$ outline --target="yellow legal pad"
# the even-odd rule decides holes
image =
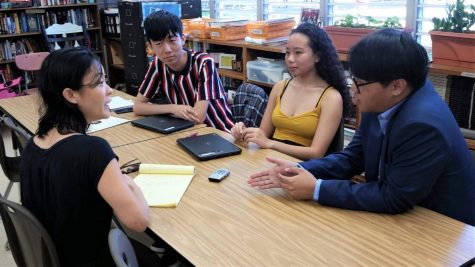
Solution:
[[[181,199],[192,179],[195,172],[195,167],[193,166],[155,164],[140,164],[139,171],[139,175],[134,180],[141,189],[150,207],[176,207]]]

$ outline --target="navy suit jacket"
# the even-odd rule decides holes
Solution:
[[[323,179],[320,189],[318,202],[325,205],[350,209],[389,213],[402,213],[415,205],[419,205],[475,226],[475,165],[458,125],[446,104],[435,91],[431,83],[427,82],[423,87],[413,93],[397,109],[388,124],[385,137],[381,138],[380,124],[376,113],[363,113],[361,123],[349,145],[342,151],[328,156],[322,159],[315,159],[299,163],[317,178]],[[357,184],[349,180],[353,176],[365,172],[366,183]]]

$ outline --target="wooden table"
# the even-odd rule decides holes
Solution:
[[[245,182],[250,174],[267,168],[272,165],[264,160],[267,155],[293,159],[273,150],[242,147],[244,152],[239,155],[202,162],[196,161],[176,144],[176,139],[194,133],[202,134],[216,132],[231,140],[229,135],[212,128],[203,128],[196,130],[113,149],[123,163],[138,156],[140,162],[149,163],[195,165],[197,172],[177,208],[151,208],[151,229],[192,263],[198,266],[384,266],[454,266],[462,264],[475,256],[475,228],[419,206],[404,214],[392,215],[346,210],[322,206],[311,201],[293,201],[282,189],[258,190],[251,187]],[[232,173],[220,183],[210,183],[206,177],[217,168],[228,168]]]
[[[5,99],[0,99],[0,108],[20,126],[27,130],[32,136],[36,131],[38,126],[40,101],[39,95],[35,94]],[[132,126],[130,122],[124,124],[119,125],[103,130],[92,133],[91,135],[101,137],[107,140],[112,147],[116,147],[129,144],[166,136],[163,134]],[[111,112],[112,117],[113,116],[130,120],[134,120],[143,117],[135,115],[133,112],[128,113],[118,114]],[[113,96],[120,96],[126,99],[134,100],[135,97],[114,89]],[[207,126],[203,124],[194,126],[194,128],[201,128]],[[183,131],[188,131],[192,129],[187,129]]]

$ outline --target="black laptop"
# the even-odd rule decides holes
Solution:
[[[132,125],[154,131],[164,134],[168,134],[188,128],[193,127],[194,123],[190,121],[179,118],[172,117],[167,115],[153,115],[155,116],[150,116],[132,121]]]
[[[193,136],[177,139],[177,143],[189,153],[197,159],[201,161],[224,157],[239,154],[241,153],[241,149],[229,141],[215,133],[210,134]]]

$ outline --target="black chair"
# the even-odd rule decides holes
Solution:
[[[460,129],[465,139],[471,139],[475,140],[475,130],[472,130],[461,128]],[[471,153],[474,161],[475,163],[475,150],[470,150]]]
[[[14,183],[16,182],[20,182],[20,176],[19,172],[20,164],[20,156],[10,157],[6,155],[6,151],[4,142],[3,138],[4,137],[0,138],[0,164],[5,175],[9,180],[9,183],[6,190],[4,194],[5,199],[7,199]]]
[[[38,266],[59,267],[59,258],[57,254],[56,248],[51,238],[45,228],[29,210],[19,204],[9,201],[0,196],[0,212],[9,243],[12,254],[17,266],[22,267]]]
[[[1,120],[4,124],[4,125],[10,129],[11,133],[13,149],[16,151],[14,152],[20,152],[15,155],[21,155],[21,153],[26,145],[26,143],[30,140],[31,136],[21,127],[15,124],[11,118],[5,115],[4,115]]]
[[[336,133],[329,146],[325,155],[331,154],[332,153],[337,152],[342,150],[344,146],[344,125],[343,120],[341,121]]]
[[[5,192],[4,191],[4,196],[7,200],[13,185],[16,182],[20,182],[19,170],[20,160],[20,156],[22,151],[24,147],[31,137],[25,130],[18,126],[8,117],[4,115],[0,120],[5,126],[9,128],[11,132],[13,150],[18,151],[17,156],[13,157],[8,157],[6,154],[5,144],[2,137],[0,140],[0,164],[4,173],[9,180],[9,183]]]

